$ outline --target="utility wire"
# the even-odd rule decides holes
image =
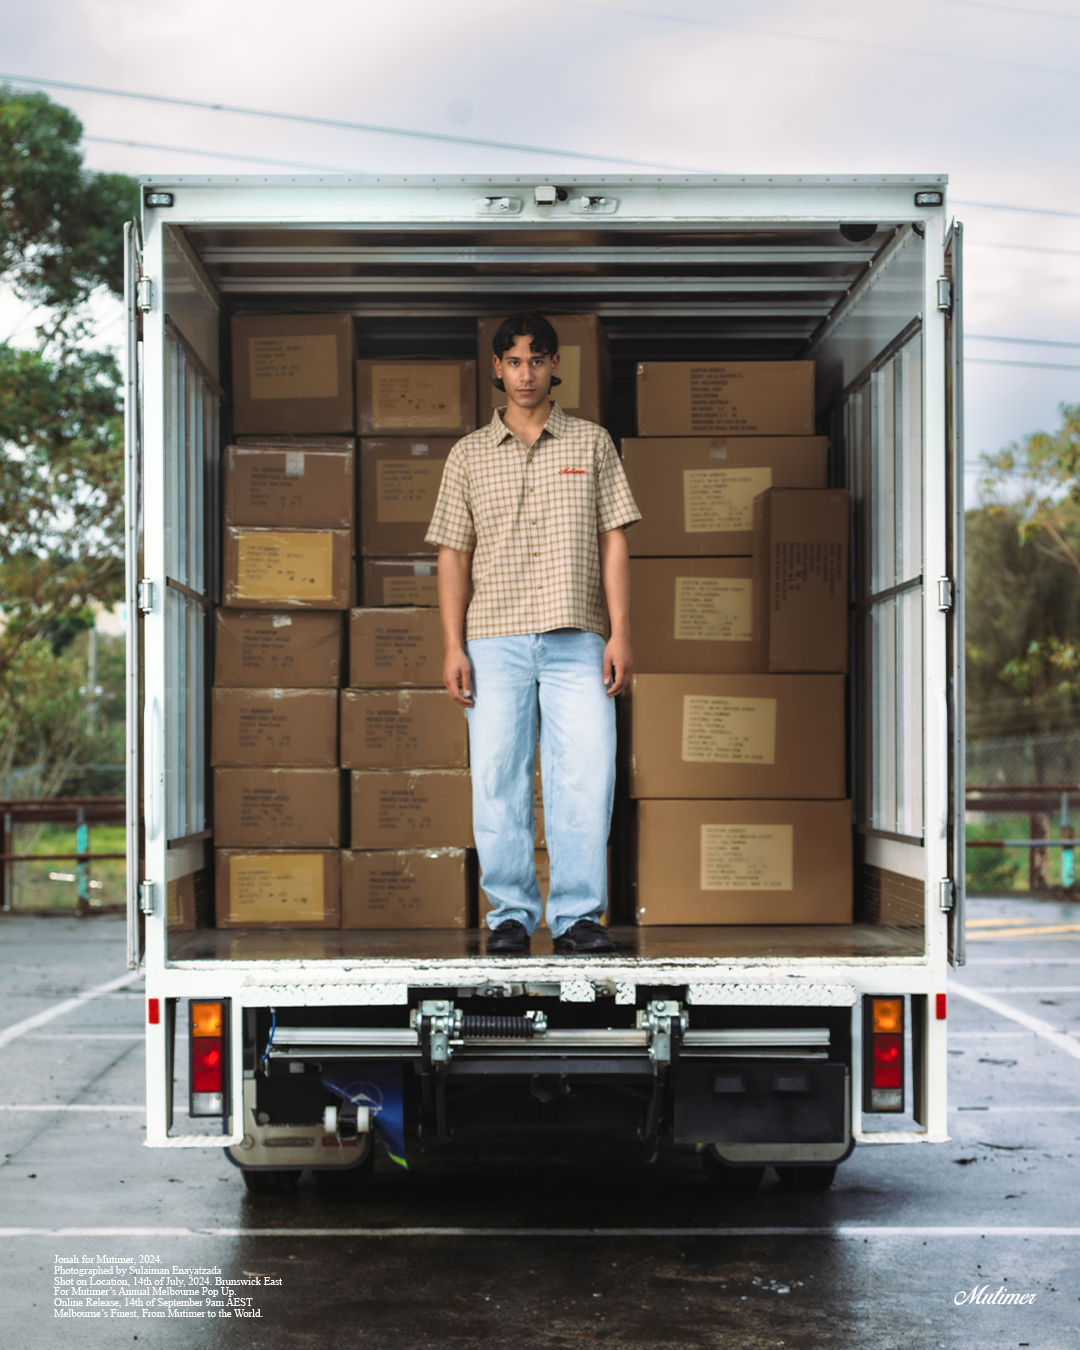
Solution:
[[[965,357],[964,364],[988,364],[998,366],[1006,366],[1071,371],[1080,371],[1080,365],[1073,365],[998,359]]]
[[[91,135],[84,135],[82,140],[90,142],[217,158],[226,160],[247,162],[282,167],[287,167],[346,174],[355,171],[337,166],[318,165],[299,161],[273,159],[253,156],[238,152],[233,154],[198,149]]]
[[[965,333],[965,340],[985,341],[1009,344],[1030,345],[1067,348],[1080,350],[1080,343],[1069,342],[1054,340],[1046,340]]]
[[[1028,245],[968,239],[966,242],[968,246],[1002,249],[1063,256],[1080,256],[1080,250],[1060,249]]]
[[[534,154],[554,155],[577,160],[698,172],[707,172],[690,166],[585,153],[578,151],[476,138],[450,134],[281,112],[180,98],[0,72],[0,79],[21,83],[187,107],[393,136]]]
[[[1080,77],[1080,69],[1048,67],[994,58],[987,58],[958,53],[946,53],[873,42],[778,29],[712,19],[708,19],[594,3],[589,0],[554,0],[558,4],[570,8],[712,29],[735,31],[776,39],[886,53],[894,57],[901,56],[936,59],[990,67],[1016,69],[1035,73],[1064,75],[1075,78]]]

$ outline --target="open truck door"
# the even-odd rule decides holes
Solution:
[[[946,237],[943,276],[939,285],[939,305],[945,314],[946,410],[947,573],[940,584],[939,605],[946,611],[949,738],[949,853],[951,876],[943,886],[943,904],[951,899],[948,927],[948,960],[953,967],[965,965],[964,910],[966,876],[965,713],[964,539],[965,535],[963,393],[962,224],[953,222]]]
[[[140,731],[142,712],[142,631],[139,596],[142,556],[142,501],[141,494],[143,402],[142,395],[142,316],[139,305],[142,270],[142,251],[138,222],[133,220],[124,225],[126,338],[124,379],[125,399],[125,565],[126,627],[126,854],[127,938],[128,967],[137,970],[145,955],[145,919],[139,905],[143,874],[143,843],[141,832],[143,789],[141,772]]]

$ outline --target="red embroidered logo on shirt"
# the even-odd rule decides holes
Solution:
[[[561,474],[585,474],[587,470],[579,468],[566,467],[557,471]]]

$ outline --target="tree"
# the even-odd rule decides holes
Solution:
[[[984,456],[983,493],[988,505],[968,519],[968,656],[969,702],[1005,701],[1009,692],[1015,707],[1027,711],[1026,723],[1050,731],[1052,724],[1073,724],[1080,692],[1080,406],[1062,405],[1062,425],[1055,433],[1037,432],[991,456]]]
[[[120,242],[124,223],[138,212],[138,188],[134,180],[123,174],[92,173],[84,170],[80,148],[82,125],[70,110],[52,102],[46,94],[0,85],[0,277],[22,298],[50,310],[53,327],[70,319],[101,285],[120,296],[123,292],[123,260]]]
[[[121,376],[113,353],[92,349],[87,303],[97,291],[123,294],[122,226],[138,209],[137,183],[123,175],[91,173],[84,168],[79,143],[83,129],[74,114],[42,95],[0,85],[0,281],[42,311],[36,348],[0,344],[0,698],[32,697],[33,687],[14,679],[13,670],[34,664],[27,650],[45,644],[53,652],[52,637],[72,625],[94,603],[110,606],[121,597],[123,569],[123,445]]]

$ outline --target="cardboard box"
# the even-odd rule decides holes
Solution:
[[[643,673],[744,673],[750,670],[752,607],[752,560],[745,558],[635,558],[631,559],[631,632],[635,669]]]
[[[340,853],[336,850],[253,850],[215,849],[216,861],[215,911],[217,928],[255,928],[338,929],[341,921],[341,878]]]
[[[357,445],[355,437],[349,436],[311,436],[300,433],[273,435],[265,433],[261,435],[236,435],[233,442],[238,446],[251,447],[296,449],[339,450],[356,451]]]
[[[168,932],[192,931],[199,927],[197,909],[197,873],[189,873],[166,882],[166,926]]]
[[[849,924],[853,921],[852,804],[848,801],[644,801],[638,802],[635,899],[637,922],[643,925],[704,925]]]
[[[263,608],[278,609],[301,608],[330,610],[350,608],[355,594],[355,573],[352,557],[352,531],[347,529],[292,529],[226,526],[224,533],[223,605],[232,608]]]
[[[360,608],[351,610],[349,621],[350,669],[349,684],[354,687],[387,688],[397,686],[442,688],[443,642],[439,610],[431,608]]]
[[[226,525],[352,529],[355,492],[355,451],[308,446],[287,448],[233,444],[224,450],[224,520]]]
[[[240,315],[232,318],[232,410],[234,434],[275,433],[337,434],[353,432],[355,422],[353,372],[356,353],[354,321],[351,314],[301,315]]]
[[[244,848],[339,848],[342,843],[343,782],[338,768],[221,768],[214,769],[214,842],[217,847]]]
[[[418,770],[353,770],[351,774],[351,845],[353,849],[385,849],[447,847],[473,847],[471,781],[469,771],[464,769],[422,769]]]
[[[827,441],[825,437],[721,438],[655,439],[626,438],[622,442],[623,466],[632,492],[644,517],[626,532],[632,556],[751,556],[753,544],[753,500],[770,486],[821,488],[827,487]]]
[[[635,798],[834,799],[845,797],[845,765],[844,676],[835,675],[712,675],[644,674],[632,677],[629,713],[630,795]]]
[[[438,605],[437,582],[437,556],[430,556],[423,559],[364,557],[361,566],[360,600],[364,607],[391,607],[412,606],[434,607]]]
[[[471,361],[395,358],[358,361],[356,367],[356,425],[360,434],[367,436],[391,435],[410,436],[438,435],[459,438],[476,428],[476,362]]]
[[[558,376],[562,383],[552,390],[551,396],[567,415],[606,426],[610,400],[611,372],[610,347],[605,329],[597,316],[590,314],[545,314],[558,335],[560,360]],[[496,407],[506,407],[507,397],[492,384],[493,366],[493,338],[504,318],[480,318],[478,325],[477,365],[478,371],[478,423],[483,426],[490,421]]]
[[[468,923],[472,870],[464,848],[437,848],[342,852],[342,927],[348,929],[440,929],[465,928]]]
[[[402,437],[363,438],[360,451],[361,551],[365,556],[407,555],[430,556],[436,551],[424,539],[434,511],[446,460],[457,437]]]
[[[359,769],[374,768],[468,768],[467,725],[465,710],[454,704],[442,689],[388,690],[349,689],[341,692],[341,767]]]
[[[751,653],[751,668],[763,672],[843,672],[847,671],[849,617],[848,570],[850,503],[847,490],[805,490],[772,488],[754,500],[754,634]]]
[[[216,767],[335,767],[337,763],[338,689],[243,688],[215,687],[212,692],[212,732],[211,763]]]
[[[736,363],[694,362],[646,362],[637,364],[637,430],[639,436],[757,435],[766,436],[813,436],[815,429],[814,363],[810,361],[760,361]]]
[[[344,616],[342,612],[299,611],[294,613],[236,610],[217,608],[215,620],[215,685],[252,688],[261,687],[315,688],[340,686],[343,677]]]

